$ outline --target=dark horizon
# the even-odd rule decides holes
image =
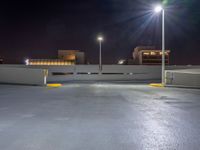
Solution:
[[[154,4],[160,2],[156,0],[126,0],[122,1],[118,0],[87,0],[83,1],[79,0],[60,1],[52,2],[43,0],[39,1],[21,1],[6,1],[2,2],[0,12],[1,19],[0,22],[0,58],[3,58],[5,63],[23,63],[24,59],[29,58],[57,58],[57,49],[72,49],[81,50],[85,52],[88,59],[91,63],[98,63],[98,43],[96,39],[98,34],[102,34],[104,38],[102,53],[103,63],[109,64],[116,63],[118,59],[127,58],[132,58],[132,52],[135,47],[141,45],[155,45],[159,50],[161,47],[161,17],[157,14],[153,14],[151,10]],[[178,0],[164,0],[166,11],[166,49],[171,49],[171,64],[200,64],[200,9],[199,11],[200,1],[196,0],[185,0],[181,2]]]

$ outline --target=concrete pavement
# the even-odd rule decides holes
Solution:
[[[200,90],[196,89],[160,88],[150,87],[147,85],[136,84],[88,83],[76,84],[66,84],[60,88],[54,88],[27,86],[0,85],[0,149],[3,150],[134,150],[153,149],[151,150],[167,149],[194,150],[199,149],[200,143]]]

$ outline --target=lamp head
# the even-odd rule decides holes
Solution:
[[[103,41],[103,37],[101,36],[100,36],[96,39],[99,41]]]
[[[155,6],[154,11],[157,13],[161,12],[163,9],[164,8],[160,5],[156,5],[158,6]]]

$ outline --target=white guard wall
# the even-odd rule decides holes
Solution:
[[[35,85],[45,85],[46,83],[46,79],[47,71],[43,69],[37,69],[25,68],[15,67],[10,66],[8,67],[4,66],[0,66],[0,83],[5,83],[18,84]]]
[[[200,69],[186,69],[182,70],[169,70],[165,71],[166,77],[166,85],[168,86],[185,87],[189,87],[200,88]]]
[[[46,66],[45,70],[47,68],[49,72],[47,80],[49,82],[55,82],[76,81],[92,80],[96,81],[100,80],[109,81],[118,81],[116,80],[125,81],[134,81],[145,82],[150,81],[148,82],[156,81],[160,81],[161,79],[161,66],[157,66],[137,65],[103,65],[102,70],[103,71],[99,71],[99,66],[97,65],[74,65],[76,66],[58,67]],[[200,66],[167,66],[167,69],[171,69],[171,70],[175,69],[196,68],[200,68]],[[56,75],[53,73],[60,73],[63,75]]]
[[[103,65],[102,70],[101,72],[99,69],[99,65],[85,65],[63,66],[37,66],[15,65],[0,65],[0,70],[2,67],[11,68],[24,68],[25,70],[34,69],[44,70],[44,69],[48,70],[47,82],[58,82],[79,81],[118,81],[147,82],[160,82],[161,78],[161,66],[138,65]],[[185,69],[200,68],[200,66],[166,66],[167,71],[168,70]],[[44,74],[38,77],[38,74],[33,77],[30,75],[28,75],[29,77],[41,80],[41,76],[43,80]]]
[[[76,66],[67,67],[51,68],[53,67],[48,68],[49,75],[48,76],[47,81],[50,82],[56,82],[61,81],[59,82],[72,81],[81,81],[92,80],[96,81],[100,80],[107,81],[118,81],[116,80],[125,81],[131,81],[152,80],[159,80],[160,78],[160,67],[158,66],[128,66],[122,65],[124,66],[118,65],[105,65],[102,67],[102,71],[99,71],[99,66],[97,65],[78,65]],[[63,75],[55,75],[55,73],[63,73]]]

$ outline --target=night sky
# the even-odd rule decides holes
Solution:
[[[139,45],[154,45],[159,49],[161,46],[161,16],[158,14],[154,14],[152,10],[154,5],[160,1],[153,0],[74,0],[52,1],[36,0],[12,1],[8,0],[0,3],[0,56],[4,59],[5,63],[23,63],[25,58],[56,58],[58,49],[74,49],[86,52],[87,58],[91,63],[98,63],[98,43],[96,39],[98,34],[102,34],[105,39],[102,52],[103,58],[103,63],[116,63],[118,59],[125,58],[131,58],[132,54],[133,48]],[[171,50],[171,64],[200,64],[200,0],[165,0],[161,2],[166,6],[166,48]]]

